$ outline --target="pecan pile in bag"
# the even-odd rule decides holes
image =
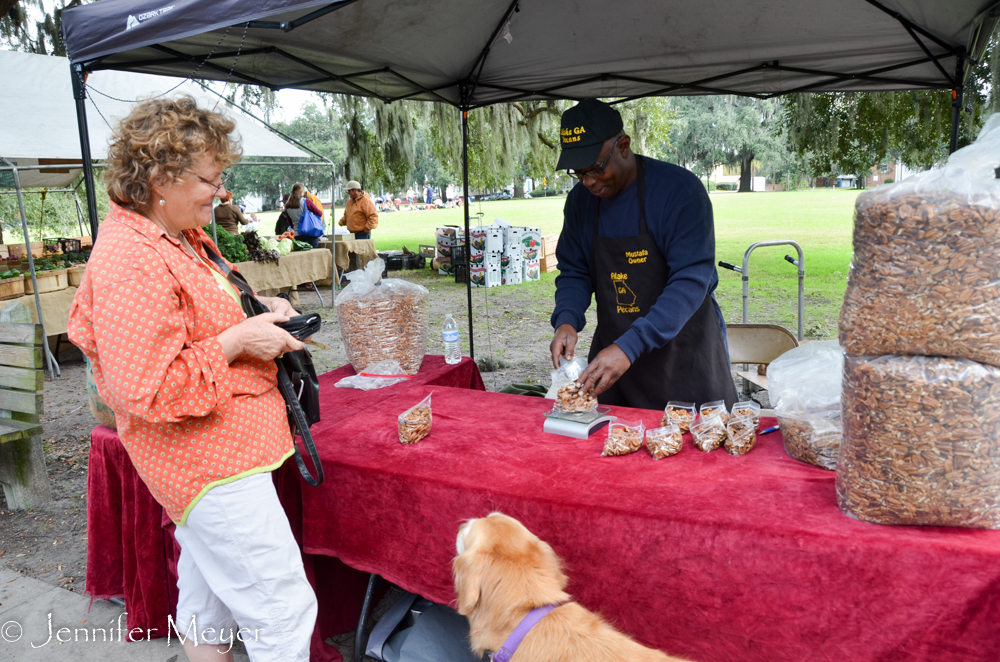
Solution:
[[[636,452],[642,446],[644,431],[644,426],[640,420],[634,423],[612,423],[609,427],[609,433],[602,452],[602,456],[611,456],[624,455]]]
[[[840,342],[851,356],[900,354],[960,357],[1000,366],[1000,250],[1000,191],[995,180],[987,180],[977,187],[976,181],[964,181],[965,188],[948,190],[962,181],[953,171],[949,177],[939,173],[925,173],[912,179],[930,176],[934,182],[911,184],[910,180],[876,189],[857,197],[852,265],[840,319]]]
[[[368,366],[380,361],[396,360],[406,374],[414,375],[418,372],[426,350],[428,331],[428,290],[422,286],[398,279],[380,279],[384,262],[379,257],[369,263],[364,269],[346,274],[351,282],[337,297],[335,303],[348,360],[359,374]]]
[[[884,356],[873,358],[846,358],[843,401],[844,431],[836,479],[838,504],[842,510],[862,520],[883,524],[953,526],[1000,529],[1000,369],[966,360],[931,357]]]
[[[646,432],[646,442],[647,450],[654,459],[657,460],[677,454],[682,448],[683,439],[682,434],[678,426],[674,424],[670,424],[662,427],[651,429]]]
[[[595,410],[598,406],[598,400],[592,396],[590,392],[585,395],[582,392],[583,387],[576,382],[572,382],[560,388],[557,393],[554,406],[557,410],[565,412],[585,412]]]
[[[425,438],[430,433],[432,422],[431,395],[428,395],[424,400],[398,416],[398,427],[399,439],[402,444],[413,444]]]

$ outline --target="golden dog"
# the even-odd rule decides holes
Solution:
[[[510,662],[684,662],[640,645],[570,599],[564,590],[568,581],[561,568],[561,561],[551,548],[516,520],[500,513],[492,513],[488,517],[470,520],[460,528],[457,540],[458,555],[453,562],[459,613],[469,618],[472,650],[480,656],[486,651],[497,651],[526,615],[535,608],[552,604],[562,604],[540,620],[518,646]]]

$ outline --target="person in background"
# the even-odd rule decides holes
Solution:
[[[321,207],[316,205],[311,199],[307,197],[304,185],[296,182],[293,186],[290,194],[285,202],[285,209],[283,216],[287,215],[285,221],[280,216],[274,232],[279,235],[290,228],[297,233],[298,223],[304,209],[308,208],[311,211],[322,218],[322,211]]]
[[[302,556],[269,474],[295,453],[283,399],[278,390],[274,358],[304,345],[278,326],[296,312],[283,298],[258,297],[271,312],[246,318],[237,291],[213,260],[219,250],[202,228],[212,223],[214,199],[225,193],[223,171],[241,158],[233,120],[199,107],[191,96],[142,101],[116,126],[108,149],[105,176],[111,207],[70,310],[67,335],[89,360],[98,392],[115,413],[118,435],[138,475],[175,525],[174,536],[181,549],[177,565],[176,622],[181,630],[195,623],[200,637],[183,642],[186,659],[195,662],[232,662],[232,635],[240,628],[263,633],[244,639],[248,655],[255,662],[308,662],[318,603],[304,571]]]
[[[234,235],[240,233],[239,226],[249,224],[252,220],[257,221],[256,215],[251,213],[251,219],[247,219],[240,208],[234,204],[234,196],[232,192],[227,190],[220,198],[220,204],[214,209],[214,216],[217,226]]]
[[[371,232],[378,226],[378,212],[368,193],[363,191],[359,182],[352,180],[347,183],[348,200],[346,202],[344,214],[338,224],[347,227],[348,231],[354,233],[356,239],[371,239]]]

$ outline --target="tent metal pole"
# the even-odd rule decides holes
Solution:
[[[468,308],[469,342],[470,357],[475,361],[474,344],[473,310],[471,280],[470,239],[470,214],[469,207],[470,203],[469,182],[468,139],[468,112],[464,107],[461,111],[462,154],[463,188],[464,195],[463,202],[465,237],[465,250],[463,251],[465,263]]]
[[[83,84],[83,66],[70,62],[71,78],[76,107],[81,148],[81,158],[86,186],[87,205],[92,239],[96,242],[98,234],[98,216],[96,194],[93,171],[86,111],[86,93]]]
[[[33,257],[22,191],[18,171],[16,167],[12,170],[14,179],[22,225],[26,252],[33,289],[39,323],[42,328],[44,353],[47,361],[50,379],[54,380],[57,375],[61,375],[61,371],[48,345],[48,336],[46,331]]]
[[[76,189],[74,189],[73,192],[76,211],[77,211],[78,227],[81,238],[83,235],[83,214],[78,195]]]
[[[964,58],[959,56],[956,66],[956,75],[957,87],[951,91],[952,99],[952,121],[950,139],[949,153],[953,153],[957,150],[961,115],[964,103],[964,87],[963,72]]]

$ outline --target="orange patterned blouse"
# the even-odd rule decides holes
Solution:
[[[247,475],[274,470],[294,452],[283,400],[277,388],[275,363],[240,357],[229,365],[216,335],[246,318],[240,307],[215,278],[202,244],[214,245],[201,229],[184,231],[186,238],[205,261],[199,261],[186,252],[180,243],[146,218],[112,203],[71,308],[68,337],[90,359],[98,392],[116,414],[119,436],[140,476],[173,521],[183,524],[194,505],[211,488]]]

